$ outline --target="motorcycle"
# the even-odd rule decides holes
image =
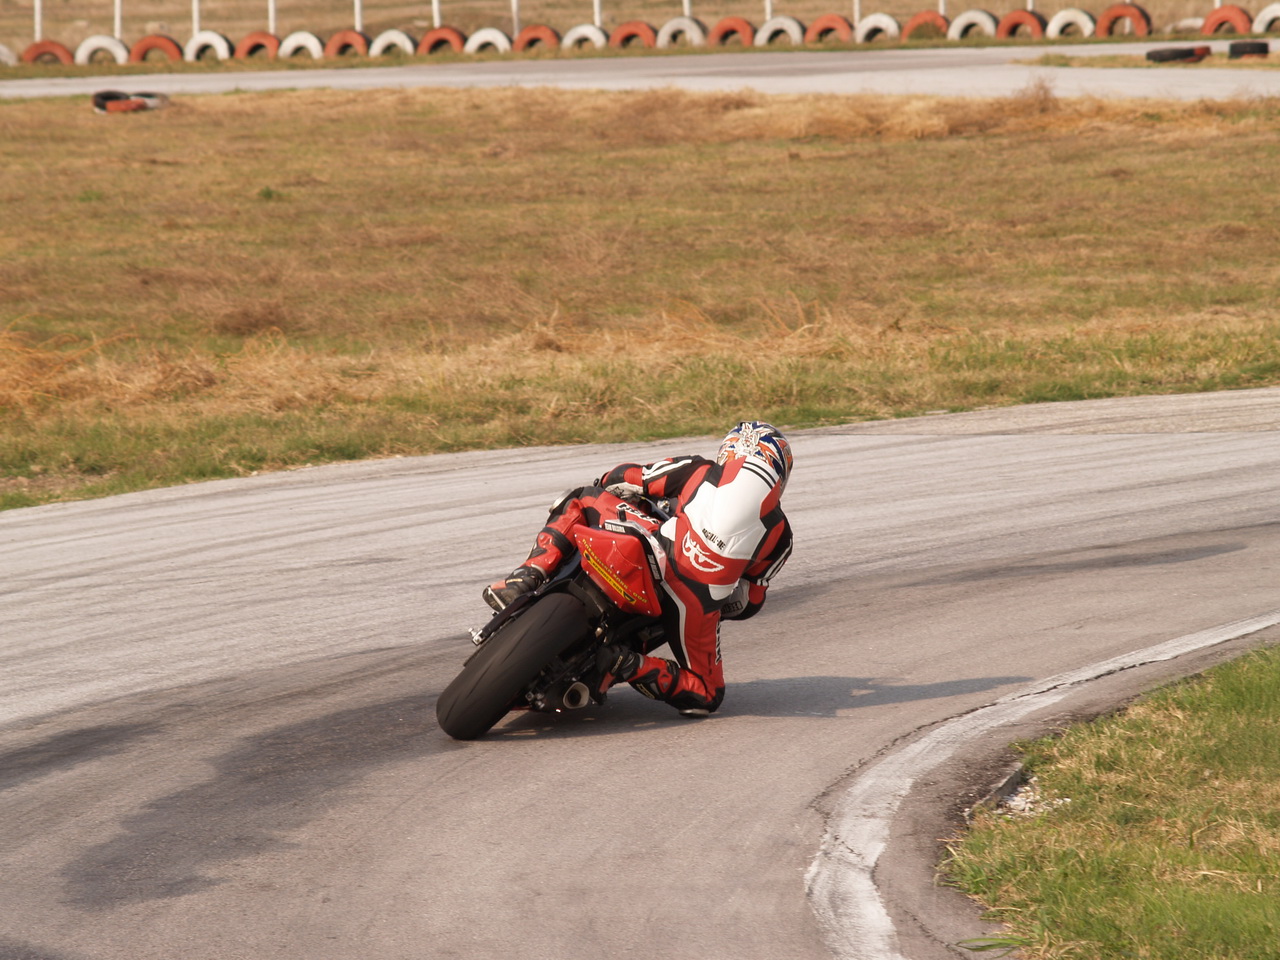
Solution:
[[[603,645],[616,644],[645,653],[662,644],[661,583],[667,557],[655,532],[670,518],[668,502],[617,499],[616,516],[603,519],[598,526],[579,526],[572,532],[577,554],[563,564],[545,585],[516,599],[471,636],[478,649],[466,661],[462,670],[438,698],[436,713],[440,727],[454,739],[469,740],[480,737],[512,710],[530,710],[555,714],[604,702],[605,694],[597,691],[596,653]]]

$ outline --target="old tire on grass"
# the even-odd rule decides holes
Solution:
[[[840,42],[846,43],[852,40],[855,32],[852,23],[845,17],[835,14],[827,14],[819,17],[811,23],[806,31],[804,39],[806,44],[815,44],[823,42],[833,35]]]
[[[513,42],[513,49],[518,52],[534,47],[540,47],[547,50],[554,50],[559,49],[561,42],[561,35],[552,27],[545,25],[532,25],[523,28],[517,35]]]
[[[78,45],[74,55],[74,62],[79,65],[87,65],[93,62],[93,58],[96,53],[103,52],[108,53],[113,61],[118,65],[129,63],[130,50],[117,38],[104,35],[95,35],[87,38]]]
[[[692,47],[706,46],[708,30],[703,22],[695,18],[682,16],[666,21],[659,30],[656,37],[656,48],[665,49],[678,45],[681,40]]]
[[[1099,37],[1110,37],[1120,23],[1127,21],[1131,26],[1134,35],[1140,37],[1149,35],[1151,31],[1151,21],[1149,15],[1145,9],[1135,4],[1127,3],[1119,3],[1108,7],[1099,17],[1095,26],[1095,35]]]
[[[1030,37],[1037,39],[1044,38],[1047,27],[1047,21],[1041,14],[1033,10],[1015,10],[1001,18],[997,27],[996,36],[1000,38],[1015,37],[1019,30],[1025,27]]]
[[[753,45],[762,48],[770,46],[775,37],[785,36],[791,46],[802,46],[805,41],[805,29],[803,24],[795,18],[787,16],[775,16],[765,22],[755,34]]]
[[[32,64],[44,62],[55,62],[65,65],[74,65],[74,54],[64,45],[55,41],[38,41],[25,48],[20,58],[22,64]]]
[[[1268,57],[1270,50],[1269,42],[1263,41],[1235,41],[1230,44],[1228,50],[1229,59],[1237,59],[1251,57]]]
[[[947,34],[950,26],[948,18],[934,10],[925,10],[912,15],[903,26],[900,37],[903,41],[907,41],[913,33],[922,28],[933,26],[944,38]]]
[[[245,60],[255,55],[260,50],[265,52],[265,58],[269,60],[277,58],[281,47],[281,40],[274,35],[265,31],[253,31],[240,40],[235,49],[233,55],[235,59]]]
[[[221,61],[231,59],[234,51],[229,39],[223,34],[210,30],[202,30],[193,35],[186,43],[183,50],[183,59],[187,62],[196,62],[201,59],[206,52],[212,52],[215,58]]]
[[[988,11],[975,9],[967,11],[954,19],[951,23],[947,33],[947,39],[955,41],[964,39],[970,32],[975,31],[987,37],[995,37],[998,31],[999,23],[998,19]]]
[[[860,44],[869,43],[881,37],[891,40],[897,40],[901,34],[901,28],[897,21],[885,13],[874,13],[861,19],[854,31],[854,41]]]
[[[657,34],[653,27],[644,21],[633,20],[623,23],[613,31],[609,38],[608,45],[615,48],[624,48],[634,42],[638,42],[646,48],[656,48]]]
[[[477,31],[468,38],[464,46],[464,52],[471,54],[478,54],[491,46],[497,53],[509,53],[512,49],[512,43],[510,37],[499,28],[487,27]]]
[[[169,62],[180,62],[183,58],[182,48],[174,38],[165,35],[157,34],[150,34],[142,38],[130,48],[129,61],[133,63],[143,63],[152,52],[160,51]]]
[[[428,31],[418,43],[416,53],[420,55],[431,55],[442,49],[447,48],[456,53],[461,53],[465,51],[467,37],[460,31],[452,27],[442,26]]]
[[[1232,32],[1243,35],[1252,33],[1253,17],[1247,11],[1236,5],[1227,4],[1211,11],[1205,18],[1200,32],[1205,35],[1212,35],[1218,32]]]
[[[411,56],[417,52],[418,41],[404,31],[392,28],[384,31],[376,36],[369,45],[368,56],[372,58],[384,56],[392,50],[396,50],[406,55]]]
[[[289,59],[301,52],[307,52],[313,60],[322,60],[324,56],[324,47],[318,36],[308,31],[296,31],[286,36],[282,41],[278,53],[278,58],[284,60]]]
[[[1086,11],[1076,8],[1067,8],[1060,11],[1050,18],[1047,26],[1045,35],[1047,39],[1057,39],[1064,36],[1069,36],[1072,28],[1077,29],[1079,37],[1092,37],[1096,31],[1096,22],[1094,17]]]

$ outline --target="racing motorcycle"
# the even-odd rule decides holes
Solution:
[[[596,689],[601,679],[596,670],[596,653],[603,645],[617,644],[645,653],[662,644],[661,585],[666,553],[655,534],[660,525],[671,518],[667,501],[618,501],[617,516],[603,519],[598,526],[578,526],[573,533],[576,555],[562,564],[550,580],[532,593],[521,595],[471,636],[478,648],[440,696],[436,712],[440,727],[455,740],[477,739],[514,709],[552,713],[581,709],[605,699]]]

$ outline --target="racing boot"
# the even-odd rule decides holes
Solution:
[[[501,612],[519,596],[532,592],[547,581],[548,575],[538,567],[526,564],[519,567],[504,579],[489,585],[482,591],[482,597],[489,606],[497,612]]]
[[[598,650],[596,656],[596,678],[595,691],[598,698],[602,698],[608,689],[616,683],[629,681],[639,673],[646,658],[638,652],[619,645],[605,645]]]

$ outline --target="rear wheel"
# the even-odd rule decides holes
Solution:
[[[480,647],[441,695],[437,703],[437,719],[442,729],[455,739],[470,740],[483,735],[511,709],[518,694],[533,681],[550,661],[586,636],[590,629],[585,607],[579,600],[565,593],[551,593],[537,600],[530,609],[506,625]]]

